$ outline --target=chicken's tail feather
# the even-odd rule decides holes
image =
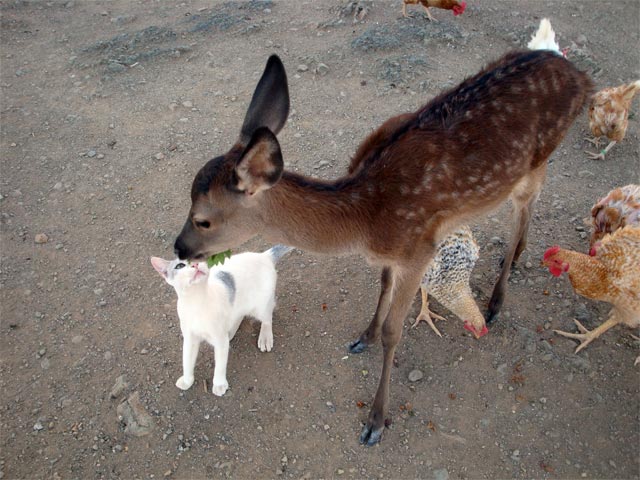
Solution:
[[[531,50],[551,50],[560,55],[563,55],[558,44],[555,40],[555,33],[548,18],[543,18],[541,21],[538,29],[528,44],[528,48]]]

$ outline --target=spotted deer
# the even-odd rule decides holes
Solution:
[[[287,121],[289,98],[285,68],[277,56],[270,57],[252,98],[237,141],[226,154],[208,161],[196,175],[191,190],[192,204],[188,218],[173,247],[181,259],[203,259],[213,253],[234,247],[259,234],[267,241],[332,255],[362,253],[371,264],[382,267],[381,292],[373,320],[349,349],[355,354],[382,339],[383,361],[380,382],[359,442],[372,445],[380,441],[387,416],[391,369],[395,351],[401,337],[403,322],[436,246],[452,229],[493,209],[510,197],[514,206],[513,235],[489,304],[488,318],[492,320],[502,305],[511,265],[524,250],[531,211],[544,181],[547,159],[561,141],[584,104],[592,88],[591,80],[565,59],[549,51],[512,52],[415,111],[391,118],[361,143],[345,176],[328,182],[284,170],[281,150],[276,135]]]

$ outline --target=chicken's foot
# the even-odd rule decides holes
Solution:
[[[428,305],[428,297],[425,289],[421,286],[422,302],[421,310],[415,321],[410,328],[415,328],[421,321],[425,321],[438,336],[442,338],[442,335],[436,327],[433,320],[446,320],[445,318],[430,311]]]
[[[577,353],[587,346],[587,345],[600,336],[600,335],[619,323],[616,319],[609,319],[595,329],[590,331],[581,324],[578,320],[574,319],[574,321],[578,329],[582,333],[573,333],[556,330],[553,330],[555,333],[570,338],[580,340],[580,345],[576,348],[575,353]]]
[[[605,160],[605,156],[610,150],[617,142],[614,140],[609,143],[606,148],[597,153],[586,151],[585,152],[591,159],[596,160]]]

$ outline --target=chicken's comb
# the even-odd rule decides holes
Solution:
[[[546,260],[551,256],[557,254],[560,249],[560,247],[556,245],[556,246],[551,247],[544,253],[543,258],[545,260]]]
[[[460,1],[460,5],[454,8],[453,11],[454,16],[461,15],[465,10],[467,5],[466,2],[462,1],[461,3]]]

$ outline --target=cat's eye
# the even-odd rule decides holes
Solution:
[[[185,263],[178,263],[175,267],[175,269],[180,269],[186,266]]]
[[[207,220],[203,220],[201,221],[195,221],[196,226],[200,228],[206,229],[210,228],[211,225],[209,221]]]

